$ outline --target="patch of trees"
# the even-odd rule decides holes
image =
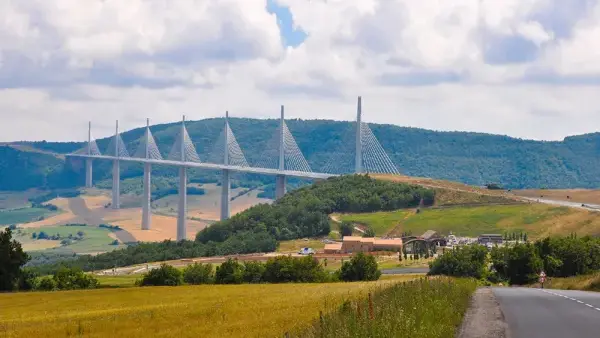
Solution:
[[[511,284],[520,285],[535,282],[538,278],[539,274],[543,269],[548,277],[567,277],[585,274],[600,270],[600,239],[587,236],[580,238],[573,236],[566,237],[549,237],[530,243],[518,243],[512,246],[496,247],[492,248],[488,255],[484,246],[474,245],[447,251],[430,264],[430,274],[435,275],[465,276],[488,280],[492,282],[507,282]]]
[[[171,187],[173,188],[169,188],[158,190],[152,192],[151,200],[154,201],[170,195],[173,195],[178,194],[178,188],[176,187]],[[205,190],[201,188],[193,187],[187,187],[187,194],[190,195],[203,195],[205,194]]]
[[[99,283],[97,279],[91,275],[84,273],[81,269],[62,267],[51,276],[37,277],[29,282],[30,290],[45,291],[72,290],[83,289],[90,289],[97,288]],[[33,273],[30,277],[34,277]]]
[[[317,283],[341,281],[369,281],[378,280],[381,274],[377,266],[374,256],[359,253],[343,264],[341,269],[332,274],[328,273],[317,259],[311,256],[299,258],[288,256],[279,256],[268,259],[265,263],[254,261],[240,262],[235,259],[228,259],[214,270],[212,265],[195,263],[188,266],[182,271],[166,264],[150,271],[143,276],[138,285],[143,286],[176,286],[184,283],[191,284],[238,284],[249,283],[253,284],[262,283]]]
[[[77,197],[82,194],[79,190],[75,189],[69,189],[71,190],[54,191],[54,190],[41,195],[36,196],[28,199],[30,203],[34,206],[38,206],[43,207],[44,203],[56,198],[60,197],[65,198],[72,198]]]
[[[369,212],[398,209],[417,206],[422,198],[426,205],[432,205],[434,201],[434,191],[420,187],[374,179],[366,175],[351,175],[333,178],[293,191],[271,205],[262,204],[253,207],[227,220],[216,223],[198,233],[196,240],[202,243],[215,242],[221,242],[249,230],[264,233],[278,240],[286,240],[323,235],[327,235],[330,231],[329,214],[337,212]]]
[[[351,236],[354,230],[354,227],[352,223],[351,222],[343,221],[340,226],[340,234],[343,236]]]
[[[108,229],[112,231],[116,231],[121,230],[120,226],[116,225],[112,226],[114,225],[104,224],[100,224],[99,226],[100,228],[104,228]]]

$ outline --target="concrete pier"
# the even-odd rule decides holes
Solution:
[[[177,239],[178,241],[187,239],[187,168],[183,166],[179,168],[179,179],[180,177],[179,186],[178,219],[177,220]],[[185,138],[186,129],[185,128],[185,115],[182,120],[181,128],[180,133],[180,159],[183,163],[186,161]]]
[[[361,96],[358,97],[357,110],[356,133],[356,144],[355,169],[355,173],[362,173],[363,171],[362,143],[362,133],[361,129],[362,123],[362,101]]]
[[[142,212],[142,230],[151,230],[151,163],[144,163],[143,189]]]

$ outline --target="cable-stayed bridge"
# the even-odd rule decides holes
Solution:
[[[286,177],[292,177],[314,179],[325,179],[339,174],[314,172],[296,142],[284,119],[284,109],[282,105],[279,126],[268,143],[262,157],[255,163],[249,163],[230,126],[227,112],[224,127],[206,160],[202,161],[187,131],[184,116],[177,135],[169,153],[162,155],[150,130],[149,119],[144,133],[135,152],[130,155],[121,137],[117,120],[115,134],[103,154],[91,134],[91,122],[88,127],[88,141],[85,147],[66,156],[73,158],[85,158],[86,187],[92,187],[92,160],[108,160],[113,162],[112,207],[117,210],[120,206],[119,192],[120,174],[120,162],[135,162],[144,164],[142,216],[142,229],[151,229],[151,173],[153,164],[179,167],[179,190],[177,233],[177,240],[186,239],[187,199],[187,168],[196,168],[222,171],[221,190],[221,221],[230,217],[230,176],[232,172],[239,172],[271,175],[276,176],[276,199],[281,198],[286,192]],[[367,123],[362,122],[362,100],[359,96],[357,107],[357,119],[355,125],[355,136],[354,173],[382,173],[397,174],[398,170],[373,133]]]

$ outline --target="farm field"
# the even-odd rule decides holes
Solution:
[[[410,215],[402,221],[406,211],[397,211],[372,214],[350,214],[342,216],[344,220],[362,223],[367,225],[374,224],[385,233],[385,229],[391,230],[400,223],[395,233],[404,231],[419,235],[428,230],[434,230],[444,234],[452,233],[463,236],[476,236],[483,233],[502,233],[506,231],[525,231],[533,239],[549,235],[567,235],[573,232],[583,235],[600,235],[600,213],[577,209],[532,203],[532,204],[478,206],[460,207],[451,207],[436,209],[424,209],[419,213]],[[389,219],[388,223],[381,223],[381,219]]]
[[[6,225],[26,223],[39,220],[41,217],[46,218],[57,214],[57,212],[53,212],[43,208],[38,208],[24,207],[22,208],[6,210],[0,210],[0,225]]]
[[[18,229],[15,233],[15,239],[23,244],[25,251],[31,251],[47,249],[58,247],[70,250],[76,253],[93,253],[109,251],[123,247],[123,245],[110,245],[116,238],[113,232],[108,229],[94,226],[45,226],[37,228],[30,228]],[[32,239],[32,233],[38,234],[43,231],[50,236],[58,234],[63,239],[67,239],[71,234],[74,238],[80,230],[84,235],[82,240],[73,241],[72,244],[61,246],[60,240]]]
[[[39,292],[8,294],[0,294],[0,336],[16,337],[59,337],[83,335],[87,337],[198,337],[281,337],[285,332],[303,329],[319,316],[319,311],[330,308],[348,298],[365,297],[366,293],[380,287],[415,278],[415,276],[400,276],[395,278],[373,282],[311,284],[216,285],[85,290],[56,292]]]

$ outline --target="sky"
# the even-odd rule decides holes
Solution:
[[[92,122],[93,135],[98,138],[113,134],[116,119],[123,130],[144,126],[147,117],[154,124],[178,121],[185,113],[187,121],[222,116],[227,109],[232,117],[278,118],[280,104],[286,107],[286,118],[354,120],[357,96],[362,96],[364,121],[447,131],[474,131],[540,140],[562,140],[565,136],[596,132],[600,127],[600,0],[189,0],[0,0],[0,141],[29,140],[86,140],[88,120]]]

